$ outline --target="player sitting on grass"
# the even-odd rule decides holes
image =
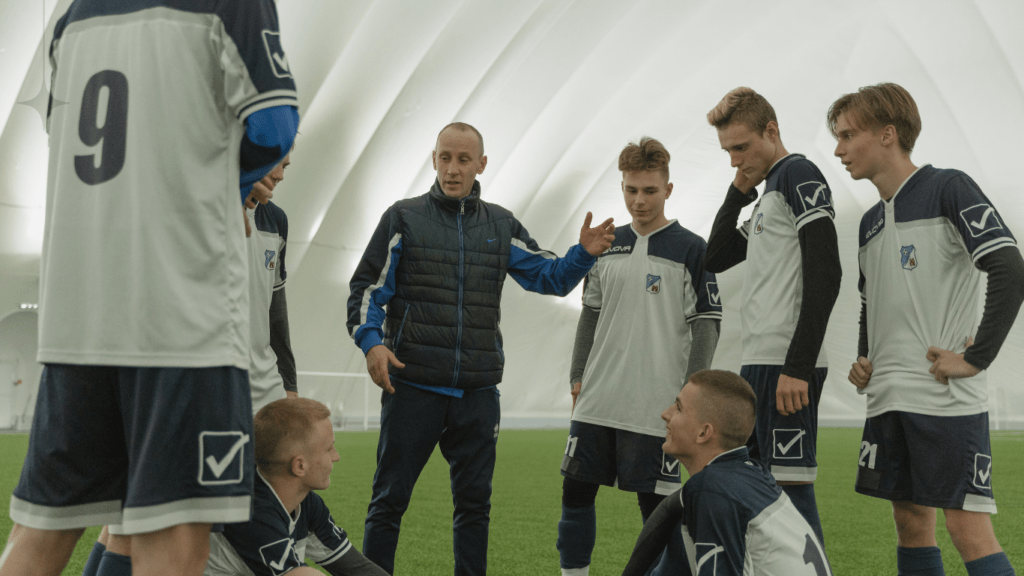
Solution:
[[[831,576],[832,572],[816,533],[782,490],[764,464],[749,457],[745,443],[754,427],[756,398],[753,389],[744,379],[730,371],[704,370],[693,374],[674,402],[662,415],[667,431],[663,450],[678,459],[691,476],[679,491],[664,499],[645,524],[623,575],[641,576],[659,556],[680,519],[687,557],[693,574],[723,576],[750,574],[753,567],[761,575],[805,576]]]
[[[861,301],[859,355],[850,372],[849,379],[868,400],[856,485],[856,492],[891,501],[897,534],[897,563],[900,575],[938,576],[945,573],[936,539],[936,508],[944,510],[946,528],[970,575],[1003,576],[1015,574],[995,535],[989,515],[997,512],[992,490],[987,387],[985,373],[1010,331],[1024,297],[1024,262],[1012,234],[992,203],[969,176],[957,170],[913,165],[910,156],[922,126],[915,100],[903,87],[889,83],[862,88],[835,101],[828,112],[828,127],[839,143],[834,151],[854,180],[867,179],[875,185],[882,199],[863,215],[858,236]],[[978,309],[982,271],[988,274],[984,310],[979,323]],[[972,335],[976,344],[967,349]]]
[[[210,554],[204,576],[234,576],[265,575],[318,576],[320,572],[305,565],[305,558],[312,559],[330,574],[337,576],[385,576],[385,572],[367,559],[351,545],[344,530],[336,526],[324,501],[313,491],[328,489],[333,463],[341,459],[334,447],[335,435],[329,418],[330,412],[322,403],[306,398],[286,398],[272,402],[260,410],[254,418],[255,449],[257,466],[252,518],[248,523],[226,524],[223,532],[210,534]]]

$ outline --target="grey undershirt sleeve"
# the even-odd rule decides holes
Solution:
[[[593,345],[594,337],[599,316],[599,311],[584,305],[578,322],[570,369],[570,386],[582,381],[583,374]]]
[[[297,392],[297,377],[295,361],[290,342],[290,335],[285,288],[283,287],[273,292],[271,302],[269,314],[270,332],[270,344],[277,357],[277,369],[283,380],[285,391]]]
[[[683,382],[688,382],[691,375],[698,371],[710,368],[714,357],[720,332],[720,321],[711,319],[701,318],[693,322],[690,326],[692,340],[686,376]]]
[[[327,572],[333,576],[388,576],[387,572],[382,569],[364,556],[353,546],[336,561],[326,565],[321,565]]]

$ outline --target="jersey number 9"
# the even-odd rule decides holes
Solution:
[[[83,96],[79,122],[79,136],[86,146],[93,147],[101,144],[99,166],[95,160],[95,154],[75,156],[74,162],[76,173],[83,182],[90,185],[97,185],[108,181],[117,176],[124,166],[126,147],[128,102],[128,81],[123,73],[111,70],[106,70],[93,75],[86,85]],[[100,126],[100,105],[103,88],[106,88],[106,106],[102,116],[103,122]]]

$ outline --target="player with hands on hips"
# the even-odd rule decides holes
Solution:
[[[973,178],[958,170],[915,165],[910,158],[922,125],[917,105],[907,90],[897,84],[885,83],[859,89],[836,100],[828,110],[827,126],[838,142],[834,152],[854,180],[868,179],[877,189],[881,200],[863,215],[858,236],[861,302],[857,361],[850,367],[849,380],[868,401],[858,465],[856,492],[891,501],[897,536],[897,564],[901,574],[940,575],[945,573],[935,535],[937,509],[943,509],[946,527],[970,576],[1014,574],[995,536],[990,517],[997,511],[992,484],[992,456],[989,436],[988,393],[984,371],[991,365],[1012,326],[1024,298],[1024,262],[1007,224]],[[988,274],[984,308],[979,321],[977,304],[981,289],[982,270]]]
[[[789,153],[782,142],[779,124],[771,104],[752,89],[744,87],[731,90],[707,116],[708,122],[716,128],[721,148],[728,153],[736,173],[713,224],[708,243],[705,268],[717,274],[745,261],[740,314],[743,353],[740,374],[752,386],[757,396],[757,421],[749,445],[751,456],[764,462],[823,542],[813,485],[817,475],[816,446],[818,404],[827,374],[827,363],[822,345],[831,311],[837,298],[842,276],[830,189],[821,171],[803,155]],[[740,211],[757,200],[749,220],[737,227]],[[755,186],[764,182],[764,192],[759,198]]]

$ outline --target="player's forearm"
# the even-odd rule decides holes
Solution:
[[[842,273],[839,260],[838,245],[834,224],[830,218],[819,218],[802,227],[799,233],[799,240],[802,258],[802,271],[803,281],[801,305],[798,320],[782,371],[784,375],[806,381],[811,378],[826,331],[831,312],[838,297]]]
[[[350,296],[347,303],[348,314],[347,327],[356,344],[365,354],[373,347],[382,343],[383,339],[382,327],[385,317],[385,307],[394,295],[396,288],[396,275],[402,253],[403,244],[400,226],[394,222],[392,210],[388,210],[382,217],[369,242],[350,282]]]
[[[297,376],[294,355],[290,343],[290,335],[285,288],[281,288],[273,292],[270,307],[270,344],[277,358],[277,369],[283,380],[285,391],[297,392]]]
[[[747,240],[737,228],[737,224],[740,213],[743,208],[753,202],[757,197],[757,189],[752,189],[749,194],[745,194],[731,184],[723,203],[715,218],[709,238],[704,261],[704,269],[716,273],[724,271],[745,260],[747,244]]]
[[[334,562],[320,566],[333,576],[388,576],[386,572],[364,556],[354,546],[340,558]]]
[[[643,576],[658,558],[669,542],[673,531],[678,525],[682,518],[683,508],[680,498],[680,490],[665,497],[644,524],[628,563],[623,572],[623,576]]]
[[[714,357],[720,332],[720,321],[702,318],[696,320],[690,325],[692,340],[686,374],[683,382],[688,382],[691,375],[699,371],[710,368]]]
[[[1017,247],[1006,247],[987,254],[979,260],[979,265],[988,275],[985,304],[981,322],[978,328],[974,345],[968,348],[964,355],[964,360],[976,367],[983,370],[988,368],[994,360],[1012,327],[1024,298],[1024,262]]]
[[[512,243],[508,271],[515,281],[526,290],[547,295],[566,296],[580,283],[596,262],[596,258],[592,256],[579,244],[572,246],[563,258],[550,258],[550,253],[540,250],[534,250],[525,244],[522,246]]]
[[[868,357],[869,351],[867,325],[867,321],[866,302],[862,301],[861,305],[859,321],[858,350],[858,357]]]
[[[592,349],[596,327],[599,317],[599,311],[584,305],[578,322],[570,367],[570,385],[581,382],[590,353]]]

